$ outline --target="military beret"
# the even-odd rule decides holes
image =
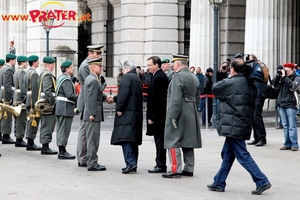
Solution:
[[[16,57],[16,55],[11,53],[7,53],[9,54],[6,54],[6,58],[9,59],[15,59]]]
[[[88,48],[88,50],[97,52],[101,52],[101,54],[104,47],[103,45],[90,45],[86,47]]]
[[[283,67],[295,68],[295,67],[294,63],[287,63],[283,64]]]
[[[47,63],[51,64],[55,62],[55,59],[54,58],[49,56],[45,56],[43,59],[44,64],[45,63]]]
[[[0,59],[0,66],[3,66],[5,62],[5,60],[4,59]]]
[[[97,59],[93,59],[89,61],[88,62],[89,65],[95,64],[101,66],[102,64],[102,58],[95,58]]]
[[[170,60],[166,58],[162,60],[161,63],[170,63]]]
[[[179,60],[180,61],[188,61],[188,58],[190,57],[183,55],[172,54],[173,58],[172,62]]]
[[[73,63],[69,60],[65,60],[67,61],[62,62],[61,67],[66,68],[70,67],[72,64]]]
[[[25,62],[29,59],[25,56],[21,55],[17,57],[17,61],[20,62]]]
[[[39,58],[39,57],[35,55],[32,55],[28,57],[28,61],[33,62],[38,60]]]

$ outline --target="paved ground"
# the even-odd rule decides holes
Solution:
[[[124,175],[120,172],[124,164],[121,147],[110,145],[110,137],[114,119],[106,117],[111,114],[107,111],[105,121],[101,126],[101,142],[98,154],[101,164],[106,165],[108,171],[102,172],[89,172],[84,168],[77,167],[77,160],[58,160],[56,156],[43,156],[38,152],[28,152],[23,148],[16,148],[12,145],[0,145],[0,168],[0,200],[21,199],[47,199],[63,199],[67,200],[84,199],[170,199],[218,199],[299,199],[299,152],[283,151],[279,150],[283,142],[283,131],[274,129],[273,123],[275,118],[271,112],[264,113],[268,136],[268,144],[263,147],[248,146],[249,151],[262,170],[268,177],[273,187],[258,197],[251,195],[251,190],[255,189],[255,185],[247,172],[236,161],[227,180],[226,193],[219,193],[208,191],[206,185],[212,182],[213,178],[221,164],[220,152],[225,138],[218,136],[216,130],[202,129],[203,148],[195,151],[196,161],[194,177],[184,177],[172,180],[162,178],[160,174],[150,174],[146,171],[154,166],[155,147],[152,137],[144,136],[143,143],[140,147],[140,153],[137,173]],[[67,150],[75,155],[79,123],[78,116],[75,116]],[[54,132],[51,147],[56,149],[56,136]],[[36,138],[36,143],[40,142]]]

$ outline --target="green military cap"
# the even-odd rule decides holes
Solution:
[[[163,63],[170,63],[170,60],[166,58],[165,58],[160,62]]]
[[[28,61],[33,62],[37,61],[39,58],[39,57],[35,55],[32,55],[28,57]]]
[[[88,62],[89,65],[95,64],[101,66],[102,64],[102,58],[95,58],[97,59],[93,59],[89,61]]]
[[[43,62],[46,63],[51,64],[55,62],[55,59],[54,58],[49,56],[45,56],[43,59]]]
[[[16,55],[11,53],[7,53],[9,54],[6,54],[6,58],[9,59],[15,59],[16,57]]]
[[[88,50],[97,52],[101,52],[101,54],[104,47],[103,45],[90,45],[86,47],[88,48]]]
[[[0,59],[0,66],[3,66],[5,62],[5,60],[4,59]]]
[[[180,61],[188,61],[189,57],[184,55],[172,54],[173,58],[172,62],[177,61],[177,60]]]
[[[69,60],[65,60],[67,61],[62,62],[61,67],[66,68],[70,67],[72,64],[73,63]]]
[[[20,62],[25,62],[29,59],[25,56],[21,55],[17,57],[17,61]]]

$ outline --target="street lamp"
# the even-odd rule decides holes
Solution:
[[[218,62],[218,12],[220,7],[223,2],[223,0],[209,0],[209,2],[212,7],[214,11],[214,59],[213,63],[214,67],[213,82],[216,83],[217,81]],[[217,100],[214,96],[212,105],[213,107],[212,124],[212,128],[216,128],[217,116]]]
[[[49,56],[49,33],[53,25],[55,18],[49,18],[46,20],[42,20],[42,24],[44,29],[46,33],[46,56]]]

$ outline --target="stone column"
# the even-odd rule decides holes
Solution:
[[[252,53],[256,55],[258,59],[262,61],[269,67],[270,75],[272,77],[276,69],[277,64],[281,63],[279,58],[283,55],[282,54],[279,48],[280,41],[279,32],[287,32],[285,31],[279,30],[279,20],[278,6],[279,1],[269,0],[263,0],[265,1],[257,0],[247,0],[246,5],[246,15],[245,38],[245,48],[244,52],[249,54]],[[282,0],[282,3],[292,1],[290,0]],[[288,35],[287,38],[291,38]],[[289,7],[285,7],[286,9]]]
[[[9,46],[8,30],[8,26],[10,22],[6,21],[2,21],[0,24],[0,33],[1,37],[0,38],[0,42],[2,45],[2,47],[0,49],[0,58],[4,59],[4,56],[7,54]],[[7,9],[8,4],[7,3],[8,0],[4,0],[0,1],[0,11],[1,15],[3,15],[8,14]]]
[[[125,60],[122,60],[121,45],[121,0],[110,0],[110,3],[113,5],[114,9],[114,49],[114,58],[113,63],[114,61],[114,67],[113,72],[115,79],[117,76],[119,71],[118,70],[118,69]]]
[[[202,71],[204,74],[207,67],[213,67],[213,29],[214,25],[213,16],[213,9],[209,4],[209,0],[197,0],[199,1],[191,0],[191,13],[190,46],[190,66],[201,67]]]
[[[146,4],[145,23],[145,45],[144,50],[145,56],[143,60],[144,65],[146,66],[146,59],[154,54],[162,58],[172,58],[172,53],[179,53],[183,53],[183,47],[181,52],[180,51],[178,42],[179,40],[179,32],[183,32],[182,31],[184,24],[179,25],[184,19],[180,20],[179,17],[183,16],[181,11],[179,14],[180,7],[182,6],[177,5],[177,0],[167,0],[169,1],[161,0],[148,0]]]
[[[106,43],[106,28],[105,28],[107,17],[107,1],[101,0],[102,1],[96,0],[88,0],[87,3],[88,7],[91,9],[92,13],[91,12],[92,18],[92,35],[91,42],[92,44],[96,44],[105,45]],[[105,52],[102,56],[103,62],[106,63],[105,58]],[[105,50],[106,46],[105,48],[104,46],[104,52]]]

